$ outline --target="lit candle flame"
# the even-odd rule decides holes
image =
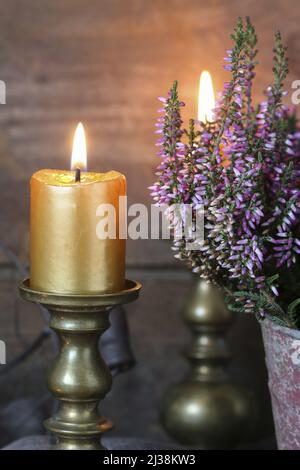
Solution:
[[[200,78],[199,86],[198,103],[198,120],[204,123],[208,122],[212,122],[214,118],[213,111],[215,104],[215,99],[213,85],[211,76],[208,71],[202,71]]]
[[[83,170],[87,170],[87,158],[86,141],[84,128],[81,122],[79,122],[74,135],[71,162],[71,169],[74,170],[78,169]]]

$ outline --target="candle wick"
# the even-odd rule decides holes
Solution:
[[[80,182],[81,180],[81,170],[80,168],[76,168],[75,177],[75,182]]]

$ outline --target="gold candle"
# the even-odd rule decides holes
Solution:
[[[84,163],[85,151],[84,142],[82,138],[83,126],[77,128],[73,149],[73,166],[78,171],[42,170],[34,174],[31,179],[30,224],[30,283],[32,288],[43,291],[61,293],[104,293],[115,292],[124,289],[125,265],[125,240],[119,238],[119,197],[126,195],[126,179],[123,175],[115,171],[104,173],[81,172],[78,157],[80,147],[84,147],[82,159]],[[114,207],[116,215],[116,238],[99,238],[96,228],[99,221],[97,210],[100,204],[109,204]],[[80,144],[76,143],[81,134]]]

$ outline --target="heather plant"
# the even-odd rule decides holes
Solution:
[[[178,85],[176,80],[166,98],[159,98],[162,104],[157,124],[159,165],[157,169],[157,180],[151,188],[156,203],[171,206],[176,203],[191,204],[196,212],[201,206],[205,214],[205,235],[197,250],[188,251],[186,238],[175,242],[173,247],[177,257],[186,262],[196,274],[224,290],[231,310],[253,313],[261,320],[267,315],[279,322],[293,328],[300,328],[299,306],[300,278],[299,259],[300,247],[300,133],[297,128],[295,115],[283,104],[284,89],[283,84],[288,72],[288,61],[280,33],[276,33],[274,49],[273,84],[266,89],[264,101],[256,106],[253,103],[252,88],[257,62],[257,36],[249,18],[245,21],[239,19],[232,35],[233,47],[226,52],[224,68],[230,73],[230,80],[226,82],[216,104],[213,122],[208,123],[189,121],[188,129],[184,129],[181,114],[182,103],[178,95]]]

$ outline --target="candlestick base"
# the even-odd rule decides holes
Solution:
[[[50,313],[50,319],[49,326],[58,334],[60,341],[60,352],[50,370],[48,380],[48,387],[55,398],[59,400],[59,407],[56,415],[45,421],[45,427],[56,436],[56,443],[53,449],[66,450],[95,450],[104,449],[101,444],[101,437],[103,433],[112,428],[112,422],[104,418],[99,414],[98,405],[111,388],[112,378],[109,369],[99,354],[98,344],[100,335],[109,327],[109,312],[115,306],[128,303],[137,299],[142,285],[138,282],[127,280],[123,291],[106,294],[60,294],[38,291],[31,289],[29,279],[25,279],[19,286],[21,296],[25,300],[43,305]]]

